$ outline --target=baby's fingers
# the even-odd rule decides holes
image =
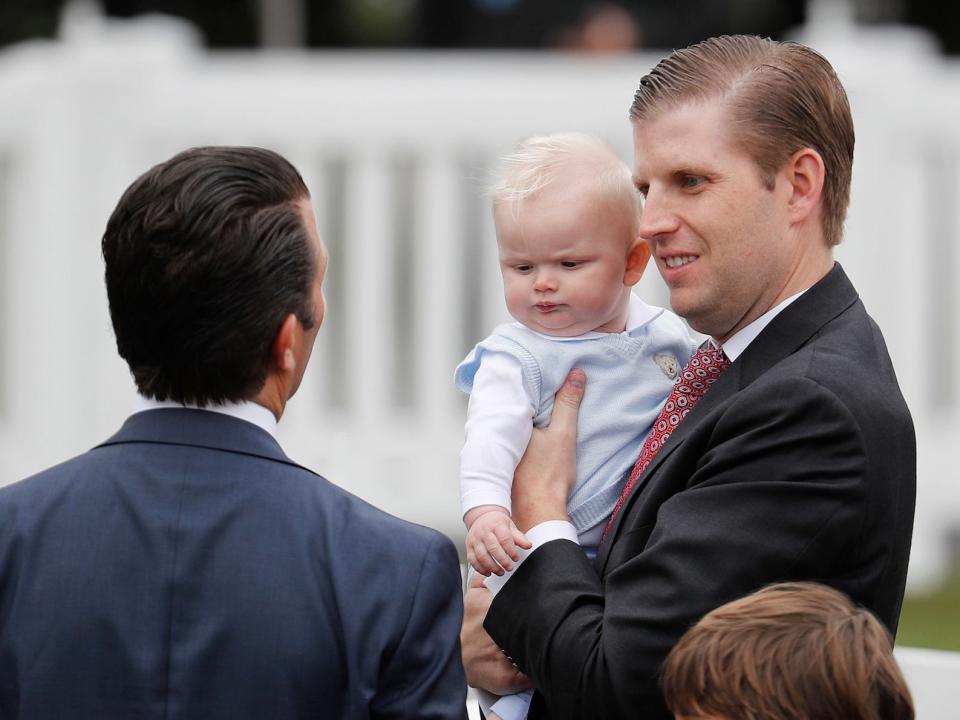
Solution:
[[[477,572],[488,577],[492,573],[498,575],[502,575],[503,571],[496,561],[491,555],[488,549],[486,541],[481,540],[476,540],[468,549],[468,560]]]
[[[514,537],[512,529],[513,525],[511,523],[497,526],[494,530],[496,544],[496,548],[491,550],[494,556],[503,567],[508,570],[512,569],[512,561],[518,561],[520,557],[514,541]]]
[[[504,569],[510,571],[513,566],[512,559],[519,559],[511,556],[503,546],[499,536],[499,530],[496,535],[492,534],[488,536],[486,548],[490,556]],[[512,541],[508,536],[507,540],[509,544],[509,548],[513,554],[516,554]],[[502,572],[497,572],[498,575],[504,574]]]
[[[512,526],[512,538],[514,543],[518,546],[525,549],[529,549],[532,547],[532,543],[528,539],[516,526]]]

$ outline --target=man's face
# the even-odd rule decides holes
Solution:
[[[328,262],[328,256],[324,245],[318,233],[316,217],[309,198],[303,198],[298,203],[299,210],[312,244],[317,252],[317,270],[313,285],[314,323],[311,328],[303,330],[301,341],[298,345],[297,354],[296,374],[292,383],[289,397],[293,396],[299,386],[310,358],[317,334],[324,318],[325,306],[325,301],[322,290],[322,284]]]
[[[635,183],[645,198],[639,232],[646,242],[669,289],[672,308],[696,329],[722,342],[779,302],[804,249],[791,231],[786,211],[791,192],[790,182],[779,172],[772,190],[765,187],[754,159],[731,142],[732,133],[726,109],[716,103],[693,103],[667,110],[634,124]]]

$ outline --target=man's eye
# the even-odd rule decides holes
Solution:
[[[699,176],[687,175],[682,178],[682,184],[685,189],[693,189],[698,187],[703,184],[704,179]]]
[[[562,267],[567,268],[573,268],[577,267],[580,263],[576,261],[563,261],[560,263]]]

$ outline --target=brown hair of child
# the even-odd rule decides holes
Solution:
[[[773,585],[722,606],[707,614],[683,636],[665,661],[662,685],[667,705],[677,718],[720,720],[913,720],[914,712],[910,693],[892,653],[892,640],[887,630],[869,611],[854,604],[846,595],[820,584],[797,582]]]

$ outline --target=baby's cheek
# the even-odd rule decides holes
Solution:
[[[526,308],[525,294],[522,289],[515,286],[505,288],[505,299],[508,310],[512,315],[516,316],[523,313],[525,306]]]

